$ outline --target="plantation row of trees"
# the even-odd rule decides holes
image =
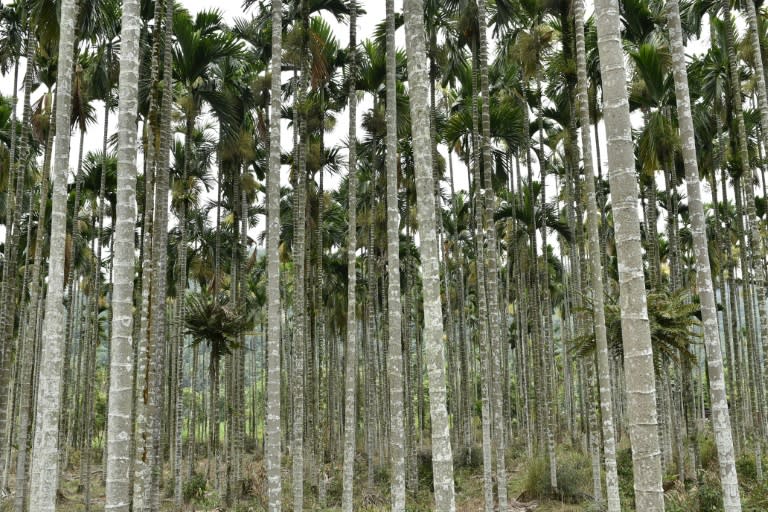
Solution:
[[[717,505],[728,512],[759,509],[768,436],[766,262],[768,99],[763,62],[768,35],[762,4],[718,1],[597,0],[589,17],[584,1],[405,0],[401,13],[390,0],[376,27],[357,26],[371,4],[351,0],[246,1],[231,23],[215,8],[193,13],[174,0],[19,0],[0,7],[0,71],[11,95],[0,98],[0,220],[4,227],[0,289],[0,487],[18,512],[68,510],[75,499],[87,510],[134,511],[181,510],[189,500],[280,509],[404,509],[518,511],[511,470],[522,460],[544,462],[547,493],[576,500],[558,462],[566,448],[589,456],[592,478],[585,500],[607,510],[663,511],[667,483],[694,490],[707,478],[702,443],[710,439],[716,450]],[[466,504],[471,484],[459,479],[474,467],[482,484],[479,501]],[[631,450],[631,470],[616,462],[623,446]],[[746,466],[754,469],[748,485],[739,479]]]

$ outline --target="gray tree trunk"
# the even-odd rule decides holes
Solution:
[[[727,399],[715,297],[709,258],[704,207],[702,201],[694,133],[679,7],[678,0],[667,0],[667,18],[671,49],[678,119],[687,186],[689,211],[696,264],[696,284],[700,299],[705,348],[707,359],[713,427],[717,449],[724,506],[726,512],[737,512],[741,510],[730,417]]]
[[[633,457],[634,481],[636,509],[646,512],[664,511],[664,503],[656,405],[656,388],[643,268],[638,206],[638,187],[635,175],[635,167],[623,50],[620,29],[618,0],[598,0],[595,5],[601,73],[603,82],[603,100],[609,163],[609,180],[613,205],[615,238],[619,273],[620,303],[628,418]]]
[[[508,508],[506,462],[506,439],[503,402],[502,363],[501,335],[507,330],[502,321],[500,312],[498,282],[499,277],[498,266],[498,252],[496,230],[494,216],[496,205],[492,181],[493,161],[491,154],[490,125],[490,105],[491,99],[489,90],[487,26],[486,12],[487,6],[485,0],[478,1],[480,80],[480,91],[482,95],[480,142],[484,167],[484,182],[481,187],[484,191],[484,225],[486,244],[483,255],[485,264],[485,279],[488,314],[488,326],[491,369],[491,385],[490,394],[492,399],[493,437],[496,460],[496,479],[499,512],[506,512]]]
[[[452,452],[450,441],[450,429],[446,403],[446,387],[444,338],[439,276],[438,246],[436,235],[436,218],[432,161],[432,146],[430,142],[430,122],[427,59],[422,0],[415,0],[404,3],[408,75],[413,133],[413,140],[417,198],[417,216],[419,227],[423,291],[425,356],[429,382],[431,427],[432,431],[432,455],[435,503],[435,509],[440,512],[455,512],[455,501]]]
[[[295,512],[303,511],[304,463],[304,393],[306,329],[305,271],[306,213],[306,150],[310,143],[304,135],[305,115],[302,111],[298,116],[298,125],[295,125],[299,132],[297,149],[298,163],[295,168],[296,178],[293,215],[294,223],[293,264],[294,282],[293,301],[293,327],[292,350],[293,375],[292,384],[293,408],[291,448],[292,464],[293,508]],[[296,99],[299,110],[304,108],[304,89],[306,82],[306,66],[303,66],[299,89]]]
[[[46,143],[39,195],[38,222],[29,291],[30,299],[25,312],[26,316],[21,343],[19,378],[22,386],[30,386],[35,380],[32,374],[34,363],[36,341],[38,337],[37,331],[41,283],[40,278],[43,266],[44,242],[47,232],[45,220],[49,186],[50,162],[54,131],[53,126],[54,116],[52,111],[49,117],[50,126]],[[17,512],[25,512],[27,499],[28,463],[32,417],[32,408],[34,396],[30,389],[20,388],[23,390],[19,398],[19,424],[17,434],[17,447],[15,503]],[[5,455],[10,458],[10,452]]]
[[[768,94],[766,90],[766,78],[762,55],[758,22],[758,15],[756,11],[754,0],[745,0],[747,23],[748,21],[750,39],[753,51],[753,58],[755,70],[754,75],[756,79],[758,106],[762,128],[761,132],[764,146],[768,149]],[[757,285],[758,291],[759,312],[761,320],[761,328],[758,338],[761,342],[763,355],[763,359],[758,363],[760,372],[763,378],[759,384],[762,388],[762,393],[765,397],[768,374],[765,367],[766,353],[768,349],[768,307],[766,303],[766,280],[763,256],[764,252],[762,243],[762,239],[758,234],[756,238],[757,226],[753,223],[752,237],[759,242],[755,247],[751,247],[755,268],[759,270],[756,275],[758,281]],[[768,425],[763,417],[763,435],[768,437]],[[762,186],[765,187],[765,179]],[[750,222],[755,221],[751,217]],[[758,143],[758,152],[760,147]]]
[[[268,172],[266,201],[267,205],[267,323],[268,327],[267,344],[267,369],[265,451],[267,478],[268,508],[269,512],[280,512],[282,500],[281,465],[281,314],[279,245],[280,239],[280,193],[281,151],[280,144],[282,45],[282,30],[272,30],[272,43],[270,102],[269,170]],[[282,27],[282,0],[272,0],[272,27]]]
[[[110,374],[107,437],[106,493],[105,510],[127,512],[130,506],[130,482],[133,386],[133,298],[135,259],[135,247],[134,236],[136,209],[137,110],[138,106],[140,7],[138,0],[124,0],[122,13],[118,119],[117,212],[113,260],[114,278],[112,285],[112,329],[110,347]]]
[[[604,290],[599,231],[600,215],[597,207],[594,175],[595,171],[592,153],[591,124],[589,112],[584,23],[584,0],[575,0],[574,6],[577,72],[577,95],[579,119],[581,126],[581,138],[584,164],[587,210],[587,235],[589,254],[591,288],[593,292],[593,302],[594,314],[593,323],[596,341],[598,382],[603,435],[603,446],[606,476],[607,507],[609,512],[620,512],[620,502],[616,461],[616,450],[614,433],[610,360],[608,352],[605,318]]]
[[[2,271],[2,282],[0,286],[0,389],[8,389],[14,370],[13,360],[17,358],[13,341],[14,335],[16,296],[18,247],[21,231],[22,202],[27,165],[32,112],[30,102],[34,76],[31,63],[37,46],[33,31],[29,29],[27,33],[26,53],[27,65],[24,81],[23,108],[22,122],[17,155],[15,141],[15,124],[16,97],[13,103],[14,120],[12,124],[13,136],[8,171],[8,185],[6,191],[6,210],[4,248],[4,263]],[[9,422],[8,413],[13,411],[8,405],[12,397],[12,393],[1,393],[0,398],[0,462],[3,466],[2,473],[2,489],[6,488],[10,459],[10,442],[13,418]]]
[[[392,468],[391,481],[391,511],[396,512],[405,512],[405,446],[403,386],[402,331],[402,312],[400,282],[400,219],[398,201],[398,175],[396,77],[395,17],[394,0],[386,0],[386,20],[387,24],[386,45],[387,72],[386,77],[386,110],[387,128],[386,139],[387,249],[388,301],[387,305],[389,342],[388,347],[388,362],[390,401],[390,452]]]
[[[354,501],[354,465],[356,441],[357,411],[356,397],[358,362],[357,349],[356,289],[357,215],[357,191],[358,179],[356,169],[357,161],[356,157],[357,109],[355,82],[356,68],[356,43],[357,3],[353,1],[351,5],[350,28],[350,49],[348,105],[349,114],[348,197],[347,272],[347,324],[344,379],[344,436],[343,459],[342,512],[352,512]]]
[[[43,338],[46,342],[46,349],[41,352],[39,380],[36,402],[36,426],[32,452],[30,509],[39,512],[54,512],[56,507],[56,495],[58,480],[58,431],[60,414],[64,342],[65,309],[63,305],[63,285],[67,221],[67,179],[69,163],[71,93],[77,1],[65,0],[61,6],[57,85],[55,162],[52,182],[50,254],[47,292],[43,325]]]

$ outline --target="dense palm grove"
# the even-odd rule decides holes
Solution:
[[[0,290],[0,508],[19,512],[199,510],[461,510],[768,511],[768,482],[764,476],[768,435],[768,319],[766,265],[768,134],[768,25],[761,3],[695,0],[548,1],[404,0],[401,13],[390,0],[375,27],[360,22],[379,3],[350,0],[246,0],[232,20],[215,8],[191,13],[180,0],[16,0],[0,9],[0,218],[4,228]]]

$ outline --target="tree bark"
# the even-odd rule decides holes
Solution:
[[[77,2],[69,0],[61,4],[57,86],[55,163],[52,184],[51,229],[48,283],[43,326],[43,338],[46,342],[46,350],[41,352],[39,382],[36,403],[36,427],[32,453],[30,509],[39,512],[55,512],[56,496],[58,480],[58,433],[60,412],[64,343],[64,333],[60,326],[65,325],[65,312],[63,304],[63,286],[66,237],[67,194],[66,190],[70,147],[70,122],[72,71],[74,49]]]
[[[281,112],[282,29],[282,0],[272,0],[272,27],[279,27],[272,31],[271,41],[272,51],[271,62],[269,164],[266,199],[267,205],[267,324],[268,328],[267,343],[267,381],[266,400],[265,453],[267,476],[268,512],[280,512],[282,502],[281,465],[281,326],[280,263],[279,259],[280,227],[280,214],[281,130],[280,126]]]
[[[348,95],[349,125],[348,150],[348,223],[347,246],[347,316],[346,325],[347,333],[345,357],[344,414],[343,480],[342,485],[342,512],[352,512],[354,503],[354,465],[356,442],[357,410],[356,397],[358,364],[357,345],[356,287],[357,217],[357,189],[358,185],[357,168],[357,108],[355,82],[356,72],[356,60],[357,4],[354,0],[351,5],[350,26],[350,53]]]
[[[678,118],[687,185],[688,203],[695,257],[697,289],[700,299],[705,348],[707,359],[713,429],[717,448],[724,507],[727,512],[737,512],[741,510],[738,481],[736,469],[730,417],[727,399],[715,297],[709,258],[704,207],[702,200],[689,91],[678,0],[667,0],[667,19],[670,41]]]
[[[430,396],[429,400],[432,434],[432,454],[435,506],[438,512],[455,512],[455,501],[452,452],[446,403],[446,387],[443,321],[440,293],[438,250],[436,234],[436,218],[432,164],[432,148],[430,142],[430,122],[426,47],[423,4],[422,0],[414,0],[404,5],[408,77],[409,81],[417,198],[417,215],[419,227],[423,295],[425,352]]]
[[[491,155],[490,104],[492,100],[489,91],[487,25],[486,12],[487,6],[485,0],[478,1],[480,90],[482,98],[480,141],[484,170],[484,181],[481,187],[484,205],[484,225],[486,245],[482,253],[485,263],[485,292],[487,297],[489,345],[490,349],[492,414],[494,427],[493,436],[496,460],[496,480],[499,512],[506,512],[508,508],[507,490],[505,413],[503,407],[502,358],[501,335],[507,330],[501,319],[498,284],[499,279],[497,238],[494,217],[496,208],[495,195],[492,182],[493,160]]]
[[[664,503],[656,405],[656,389],[643,269],[639,219],[637,208],[638,186],[635,177],[635,167],[622,41],[620,31],[618,0],[598,0],[595,6],[604,100],[604,111],[610,172],[609,179],[613,205],[615,235],[619,274],[620,302],[627,404],[633,461],[636,508],[646,512],[664,511]]]
[[[136,210],[136,184],[138,83],[139,77],[139,39],[140,21],[138,0],[124,0],[122,18],[118,118],[117,216],[115,233],[114,272],[112,299],[112,329],[110,355],[110,375],[107,435],[106,495],[105,510],[127,512],[130,505],[130,494],[129,477],[131,461],[131,452],[133,377],[133,297],[135,248],[134,237]]]
[[[391,479],[391,511],[396,512],[405,512],[405,448],[403,388],[402,327],[402,312],[400,282],[400,220],[398,200],[398,179],[396,75],[395,17],[394,0],[386,0],[386,21],[387,25],[386,40],[386,117],[387,121],[386,148],[387,262],[388,303],[387,301],[389,343],[388,348],[388,360],[390,403],[390,452],[392,468]]]
[[[603,446],[606,476],[607,507],[609,512],[619,512],[621,508],[620,502],[616,461],[616,446],[614,434],[610,361],[608,351],[605,317],[604,288],[599,228],[600,218],[596,200],[594,163],[592,154],[591,123],[589,112],[584,23],[584,0],[575,0],[574,6],[577,72],[577,95],[579,119],[581,126],[581,139],[584,164],[587,210],[587,237],[589,254],[590,274],[594,312],[593,321],[596,342],[598,382],[603,436]]]

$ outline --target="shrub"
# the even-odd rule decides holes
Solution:
[[[432,490],[434,489],[433,474],[432,455],[431,451],[424,450],[419,452],[417,455],[418,472],[419,486],[423,486]]]
[[[756,486],[747,493],[741,494],[745,498],[743,512],[760,512],[768,510],[768,484],[764,483]]]
[[[390,472],[390,467],[385,464],[383,465],[381,464],[374,467],[374,485],[381,487],[388,488],[391,479]]]
[[[698,510],[695,496],[678,490],[674,490],[665,494],[665,512],[689,512]]]
[[[524,481],[524,491],[525,499],[553,498],[570,503],[579,503],[591,497],[591,486],[592,482],[590,461],[585,455],[575,452],[558,453],[557,468],[558,489],[553,489],[550,484],[550,473],[548,460],[544,457],[537,457],[529,461]]]
[[[619,479],[619,486],[622,502],[630,509],[634,509],[634,489],[633,466],[631,448],[618,449],[616,456],[617,460],[617,472]]]
[[[592,497],[592,479],[591,462],[586,455],[576,452],[567,452],[559,456],[557,475],[558,481],[558,497],[562,500],[569,503],[578,503]]]
[[[185,502],[186,503],[203,499],[207,483],[205,477],[201,474],[197,473],[193,473],[189,479],[184,482],[182,495]]]
[[[538,499],[546,497],[551,497],[553,493],[550,484],[549,465],[545,457],[540,456],[532,459],[526,464],[526,471],[523,485],[525,500],[534,499]]]
[[[755,459],[754,454],[748,453],[743,453],[736,461],[737,472],[739,479],[742,484],[747,484],[756,482],[757,478],[756,462]]]
[[[474,468],[472,469],[482,468],[483,458],[481,446],[474,445],[467,451],[462,450],[457,452],[455,459],[455,467],[458,468]]]
[[[717,470],[718,463],[717,450],[714,440],[711,436],[704,436],[699,439],[699,455],[701,467],[708,470]]]
[[[708,473],[699,486],[687,491],[682,482],[677,481],[673,484],[672,488],[665,493],[665,510],[668,512],[720,512],[723,510],[722,501],[722,494],[719,481],[717,477]]]
[[[723,510],[723,497],[719,481],[716,479],[712,480],[707,478],[698,488],[696,492],[696,496],[698,500],[699,510],[701,512],[718,512]]]

